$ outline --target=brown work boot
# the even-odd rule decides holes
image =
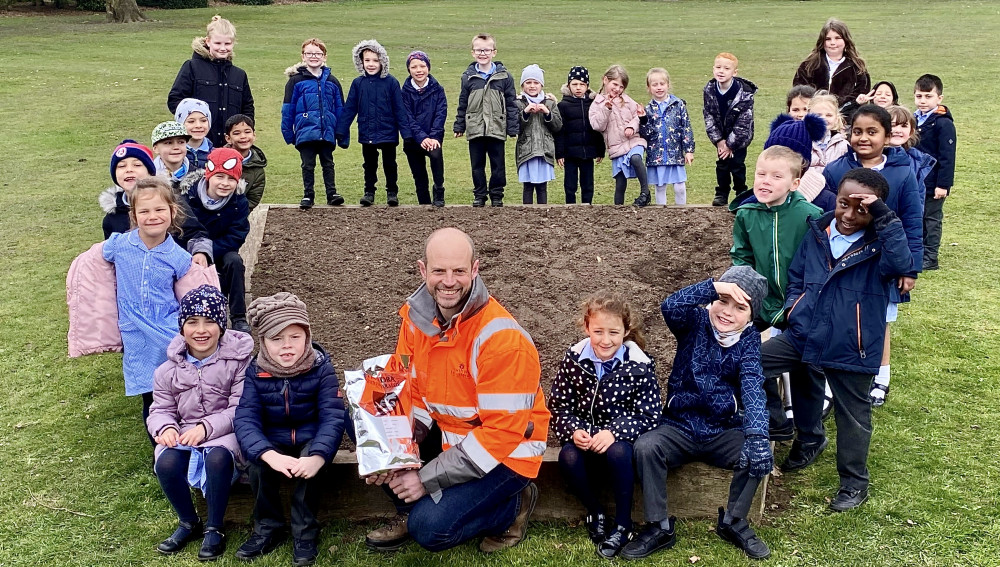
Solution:
[[[366,547],[374,551],[390,552],[399,550],[410,538],[408,531],[407,524],[408,514],[398,513],[389,520],[388,524],[370,532],[367,536],[365,541]]]
[[[522,541],[526,534],[528,520],[537,503],[539,492],[538,486],[530,482],[520,494],[520,506],[512,524],[502,535],[485,537],[480,544],[480,550],[485,553],[492,553],[502,549],[514,547]]]

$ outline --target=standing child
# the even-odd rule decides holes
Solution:
[[[194,52],[190,60],[183,62],[168,96],[167,103],[169,111],[175,113],[184,98],[194,98],[208,103],[211,112],[205,114],[209,119],[211,128],[206,128],[207,137],[215,147],[225,144],[224,125],[231,116],[240,113],[254,118],[254,103],[246,72],[232,64],[234,47],[236,42],[236,30],[232,23],[216,14],[207,26],[207,36],[194,38],[191,45]]]
[[[209,155],[205,169],[194,172],[181,181],[181,189],[200,228],[212,242],[212,258],[219,273],[221,290],[227,297],[233,330],[247,333],[249,329],[246,318],[245,281],[245,267],[239,251],[249,232],[249,205],[243,193],[246,184],[242,179],[242,157],[237,151],[230,148],[218,148]]]
[[[608,156],[612,161],[612,174],[615,180],[614,204],[623,205],[628,178],[637,178],[640,185],[640,192],[633,204],[639,207],[647,206],[650,201],[647,173],[643,153],[647,144],[646,140],[639,135],[640,118],[645,116],[645,109],[625,93],[629,80],[626,70],[620,65],[611,65],[602,78],[602,87],[590,108],[589,119],[592,127],[603,134]]]
[[[563,128],[555,135],[555,152],[557,164],[565,169],[564,188],[567,204],[576,203],[576,190],[579,182],[581,202],[587,204],[592,202],[594,187],[594,164],[602,161],[605,153],[603,137],[600,132],[595,131],[589,122],[589,112],[596,94],[590,90],[589,72],[585,67],[575,66],[568,71],[567,84],[560,88],[564,98],[557,105],[563,121]]]
[[[910,157],[912,166],[917,182],[918,189],[925,187],[925,181],[936,163],[936,159],[928,154],[918,149],[920,138],[916,118],[906,107],[894,105],[886,108],[892,119],[892,130],[889,145],[903,148]],[[921,191],[921,197],[925,197],[925,193]]]
[[[135,141],[126,139],[111,152],[110,171],[113,185],[100,193],[98,197],[99,204],[106,214],[102,222],[102,226],[105,240],[115,233],[124,233],[129,231],[131,227],[128,193],[134,189],[138,181],[147,177],[156,175],[156,168],[151,150]]]
[[[920,142],[917,147],[937,160],[936,164],[926,177],[922,188],[927,190],[923,217],[924,241],[923,269],[932,270],[938,269],[938,253],[941,239],[943,219],[943,205],[953,185],[956,149],[956,133],[953,118],[948,108],[941,104],[943,97],[943,83],[937,75],[925,74],[918,79],[914,88],[914,96],[917,109],[915,116],[919,130]]]
[[[713,76],[704,89],[704,105],[703,112],[706,125],[706,133],[717,150],[716,175],[718,179],[712,206],[724,206],[728,204],[730,187],[734,188],[737,198],[747,190],[745,161],[748,148],[754,137],[754,94],[758,88],[751,82],[738,76],[738,58],[731,53],[724,52],[717,55],[714,61]]]
[[[889,292],[897,278],[913,272],[913,256],[908,253],[904,228],[885,201],[891,190],[884,177],[868,168],[856,168],[843,175],[838,188],[836,209],[818,219],[809,219],[809,232],[803,240],[789,270],[788,295],[785,302],[788,324],[786,332],[763,343],[760,359],[767,377],[797,370],[810,379],[791,381],[798,436],[781,470],[798,470],[811,464],[828,445],[821,416],[824,396],[823,378],[806,370],[806,365],[820,367],[833,392],[837,430],[837,467],[841,486],[828,506],[835,511],[845,511],[861,505],[868,497],[869,474],[867,460],[872,431],[869,389],[882,352]]]
[[[211,140],[207,137],[210,131],[212,120],[212,114],[207,103],[198,99],[187,98],[178,103],[175,115],[175,120],[183,125],[189,137],[187,144],[187,156],[191,166],[195,169],[202,169],[205,165],[207,156],[215,146]]]
[[[228,119],[225,126],[227,143],[225,147],[235,149],[242,157],[242,179],[246,187],[245,193],[250,212],[260,203],[265,189],[267,158],[260,148],[256,146],[255,122],[253,118],[246,115],[237,114]]]
[[[836,97],[823,91],[819,91],[810,101],[808,107],[808,112],[823,118],[825,125],[822,137],[812,141],[812,151],[809,165],[803,175],[799,190],[808,201],[813,202],[820,198],[816,204],[822,208],[832,207],[832,195],[821,195],[826,183],[823,174],[825,167],[848,152],[849,144],[843,134],[845,127],[843,115],[838,109]]]
[[[407,67],[409,74],[402,87],[403,100],[411,137],[403,140],[403,148],[414,180],[418,203],[423,205],[432,204],[436,207],[443,207],[445,203],[444,194],[444,164],[442,147],[447,110],[447,99],[444,89],[430,73],[430,62],[427,54],[420,50],[411,52],[407,58]],[[427,163],[428,159],[433,179],[433,200],[428,188]]]
[[[165,179],[152,176],[138,180],[128,195],[130,219],[136,228],[123,233],[110,234],[103,247],[103,259],[114,264],[117,293],[118,322],[123,344],[123,371],[127,396],[141,395],[143,402],[143,421],[147,420],[153,399],[154,372],[166,359],[167,347],[178,332],[178,303],[174,290],[174,283],[185,275],[191,266],[192,256],[175,242],[171,234],[180,232],[177,201],[173,190]]]
[[[361,41],[352,50],[355,66],[361,75],[352,82],[343,113],[336,125],[336,137],[342,148],[347,146],[351,123],[358,118],[358,137],[362,147],[364,178],[364,194],[360,201],[362,206],[371,206],[374,202],[377,181],[378,159],[381,153],[386,184],[387,204],[392,207],[398,206],[398,175],[396,159],[396,149],[401,134],[404,139],[411,137],[399,82],[389,72],[389,56],[384,48],[375,39]]]
[[[243,393],[236,411],[234,423],[237,438],[249,464],[249,476],[255,500],[253,534],[236,552],[237,559],[251,560],[270,552],[282,542],[287,534],[279,489],[283,478],[294,479],[295,488],[291,496],[291,531],[293,540],[293,565],[312,565],[318,555],[317,543],[320,527],[316,517],[322,484],[316,476],[337,452],[345,426],[345,412],[334,367],[323,347],[311,340],[310,325],[305,304],[290,292],[280,292],[272,296],[256,298],[247,312],[261,348],[247,370]]]
[[[675,292],[662,303],[661,312],[678,345],[667,387],[669,398],[658,426],[639,437],[635,444],[635,462],[643,492],[643,510],[647,524],[633,540],[626,545],[621,554],[626,559],[644,558],[659,550],[669,548],[676,544],[675,518],[669,515],[666,482],[668,470],[690,462],[702,462],[733,471],[727,506],[719,508],[716,534],[757,560],[771,555],[767,545],[757,536],[747,520],[758,484],[772,471],[773,457],[768,438],[767,414],[760,361],[760,334],[752,325],[767,289],[765,279],[748,266],[733,266],[715,282],[710,278]]]
[[[249,335],[231,330],[227,333],[226,299],[216,287],[203,285],[186,293],[181,300],[179,316],[180,334],[171,341],[167,349],[167,360],[154,373],[153,401],[147,423],[148,432],[156,441],[154,470],[164,493],[178,517],[178,529],[157,546],[157,551],[167,555],[179,552],[190,542],[205,536],[197,558],[202,562],[218,559],[225,551],[225,534],[221,531],[232,483],[240,476],[237,467],[244,463],[232,422],[243,390],[244,375],[251,359],[254,343]],[[203,525],[193,504],[190,491],[192,487],[202,490],[207,504],[207,518]],[[203,472],[193,478],[188,471],[193,468]]]
[[[645,109],[646,121],[640,128],[640,133],[648,142],[646,161],[649,183],[656,187],[656,205],[666,205],[666,184],[672,184],[677,205],[686,205],[686,174],[685,165],[689,165],[693,162],[695,144],[693,133],[685,102],[669,92],[671,87],[669,75],[664,68],[651,68],[646,75],[647,89],[653,98]]]
[[[154,163],[157,174],[169,180],[172,186],[176,186],[183,177],[190,171],[190,161],[187,156],[187,141],[191,138],[182,125],[175,121],[168,121],[158,124],[154,129],[151,136],[152,148],[156,156]]]
[[[560,469],[570,488],[587,509],[586,528],[600,555],[613,558],[628,541],[632,526],[631,516],[634,484],[633,445],[638,436],[655,427],[660,417],[660,387],[655,374],[655,364],[643,351],[645,340],[641,327],[642,319],[622,297],[602,290],[583,301],[582,325],[587,337],[569,348],[553,382],[549,403],[552,414],[551,430],[562,445],[559,457]],[[608,469],[615,498],[615,520],[609,524],[598,496]]]
[[[524,184],[522,204],[531,204],[536,193],[538,204],[547,204],[547,182],[555,179],[555,144],[554,133],[562,129],[562,121],[554,95],[543,93],[544,81],[544,72],[538,65],[533,64],[524,68],[521,75],[522,92],[517,101],[519,111],[520,129],[516,145],[516,160],[519,180]]]
[[[816,89],[809,85],[796,85],[789,90],[786,97],[786,112],[796,120],[802,120],[808,112],[808,106],[809,102],[816,93]]]
[[[333,153],[339,141],[345,149],[349,143],[349,133],[344,133],[341,138],[337,138],[337,129],[344,106],[343,90],[339,81],[326,65],[327,47],[319,38],[310,38],[303,42],[301,50],[302,61],[286,69],[285,73],[289,78],[286,84],[282,108],[281,129],[286,144],[293,144],[300,155],[304,195],[300,203],[300,208],[309,210],[315,203],[315,167],[317,155],[320,160],[326,195],[326,204],[335,206],[343,204],[345,199],[337,193]]]
[[[456,138],[464,136],[468,139],[474,194],[473,207],[484,207],[488,196],[492,206],[501,207],[506,183],[505,150],[505,138],[517,136],[519,129],[518,111],[513,79],[501,62],[493,60],[496,55],[496,40],[491,34],[479,34],[472,39],[472,51],[474,60],[463,73],[456,117],[453,128]],[[487,183],[486,160],[488,156],[492,173]]]

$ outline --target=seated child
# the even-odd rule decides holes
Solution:
[[[237,467],[243,465],[242,454],[234,432],[233,421],[243,388],[244,375],[255,345],[249,335],[231,330],[227,332],[226,299],[217,288],[204,284],[182,296],[178,318],[180,332],[167,347],[167,359],[154,373],[153,402],[146,422],[149,433],[156,441],[154,470],[164,493],[178,517],[178,529],[157,546],[157,551],[167,555],[179,552],[190,542],[205,536],[197,558],[201,561],[216,560],[225,552],[225,535],[221,530],[232,484],[239,475]],[[190,487],[201,489],[207,502],[207,519],[203,525],[192,502]],[[191,477],[190,468],[201,471],[200,475]]]
[[[251,487],[255,497],[253,534],[236,552],[237,559],[251,560],[270,552],[284,540],[286,527],[279,489],[283,478],[294,479],[295,488],[291,498],[291,532],[294,539],[293,560],[294,565],[311,565],[318,555],[319,524],[316,517],[322,483],[316,478],[322,467],[332,459],[340,444],[346,418],[336,373],[325,350],[311,339],[309,320],[305,304],[290,292],[280,292],[272,296],[258,298],[251,303],[248,314],[260,346],[259,352],[248,368],[234,423],[236,434],[249,466]]]
[[[159,124],[154,128],[151,138],[153,152],[157,155],[153,162],[156,168],[156,174],[168,179],[173,187],[177,188],[181,179],[189,172],[190,162],[187,156],[187,143],[190,138],[182,125],[175,121],[167,121]]]
[[[129,206],[127,193],[135,188],[137,181],[146,177],[156,175],[156,168],[151,150],[135,141],[126,139],[111,152],[110,171],[113,185],[101,192],[98,198],[99,204],[106,213],[102,223],[104,238],[108,239],[113,233],[127,233],[130,229]]]
[[[551,429],[562,445],[559,457],[560,469],[570,488],[587,510],[585,526],[600,555],[607,558],[613,558],[628,541],[632,528],[631,514],[635,479],[633,469],[633,444],[638,436],[656,426],[660,417],[660,387],[655,374],[655,364],[643,351],[645,340],[641,327],[642,319],[621,296],[602,291],[587,298],[583,303],[582,325],[587,337],[569,348],[553,382],[548,404],[552,413]],[[607,521],[599,495],[607,477],[609,471],[615,500],[615,518],[613,524]]]
[[[786,112],[796,120],[802,120],[808,112],[808,106],[809,102],[816,92],[815,88],[809,85],[794,85],[788,92],[786,98]]]
[[[246,194],[250,212],[261,202],[266,182],[265,168],[267,165],[267,159],[261,149],[255,145],[256,137],[254,119],[246,115],[238,114],[229,118],[225,125],[225,135],[227,143],[225,147],[234,149],[240,153],[243,159],[242,164],[242,179],[246,186]]]
[[[675,545],[674,519],[668,513],[666,482],[667,470],[696,460],[734,471],[727,506],[719,509],[716,533],[755,559],[771,555],[767,545],[758,538],[746,520],[758,485],[773,469],[773,457],[768,439],[768,419],[760,361],[760,334],[752,325],[753,317],[760,312],[767,289],[766,279],[748,266],[732,266],[715,282],[708,279],[675,292],[662,303],[661,312],[678,345],[667,387],[669,396],[659,426],[639,437],[635,444],[635,461],[643,493],[643,508],[647,525],[622,551],[621,556],[628,559],[642,558]]]
[[[212,117],[208,104],[201,100],[190,98],[185,98],[178,104],[175,114],[175,120],[183,125],[190,138],[187,143],[187,156],[191,167],[195,169],[204,169],[208,154],[215,148],[212,142],[208,137],[211,125]]]
[[[824,391],[822,376],[804,369],[808,364],[822,369],[833,393],[837,431],[837,465],[841,487],[828,506],[836,512],[859,507],[868,497],[869,474],[867,459],[872,430],[869,391],[882,354],[889,291],[897,278],[913,270],[913,257],[908,251],[905,229],[884,200],[889,196],[889,184],[879,173],[867,168],[855,168],[842,176],[838,189],[836,210],[808,222],[810,228],[789,269],[788,293],[785,304],[788,327],[784,333],[764,343],[760,357],[766,377],[797,370],[810,378],[792,381],[797,438],[781,470],[790,471],[809,466],[828,445],[821,419]]]
[[[589,112],[596,94],[590,90],[589,71],[584,66],[574,66],[568,73],[567,82],[561,89],[563,97],[557,106],[563,119],[563,127],[556,135],[556,162],[565,169],[564,188],[567,204],[576,203],[576,191],[579,183],[581,202],[587,204],[592,202],[594,187],[594,164],[602,161],[605,153],[603,138],[600,132],[595,131],[589,121]]]
[[[522,91],[517,100],[520,128],[515,149],[519,181],[523,183],[523,204],[532,204],[536,196],[538,204],[547,204],[547,182],[555,179],[555,141],[554,134],[562,128],[562,120],[554,95],[543,93],[544,81],[544,72],[538,65],[533,64],[524,68],[521,75],[521,83]]]
[[[222,292],[227,296],[233,330],[249,333],[249,327],[246,321],[245,284],[245,267],[239,252],[250,230],[248,217],[249,209],[246,197],[242,194],[245,184],[241,179],[243,158],[236,150],[229,148],[217,148],[210,153],[203,170],[197,170],[183,179],[180,187],[193,215],[192,220],[212,243],[211,255],[219,274]]]

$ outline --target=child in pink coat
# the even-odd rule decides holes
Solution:
[[[650,198],[644,154],[647,143],[639,134],[640,118],[645,116],[645,109],[625,93],[629,80],[626,70],[621,65],[611,65],[602,78],[602,88],[590,107],[589,118],[592,127],[603,134],[609,157],[612,161],[612,173],[615,180],[614,204],[623,205],[628,178],[637,178],[640,185],[640,193],[633,204],[639,207],[644,207],[650,203]]]

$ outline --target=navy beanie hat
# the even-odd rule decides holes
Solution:
[[[179,327],[183,328],[184,322],[192,316],[203,316],[217,323],[222,331],[226,331],[227,323],[227,302],[226,298],[219,289],[208,284],[204,284],[186,293],[181,299],[178,320]]]
[[[131,139],[126,139],[116,147],[112,154],[110,164],[110,173],[113,184],[118,185],[118,181],[116,175],[117,166],[121,160],[130,157],[135,158],[140,160],[146,168],[151,176],[156,175],[156,169],[153,158],[152,151],[147,147]]]
[[[812,159],[812,143],[823,139],[827,131],[826,121],[820,116],[815,114],[808,114],[800,121],[796,120],[789,115],[782,113],[771,124],[771,131],[764,145],[764,149],[774,146],[782,146],[790,148],[800,154],[808,164]]]
[[[586,67],[580,66],[575,66],[570,69],[567,79],[567,84],[574,80],[578,80],[588,84],[590,84],[589,73]]]

